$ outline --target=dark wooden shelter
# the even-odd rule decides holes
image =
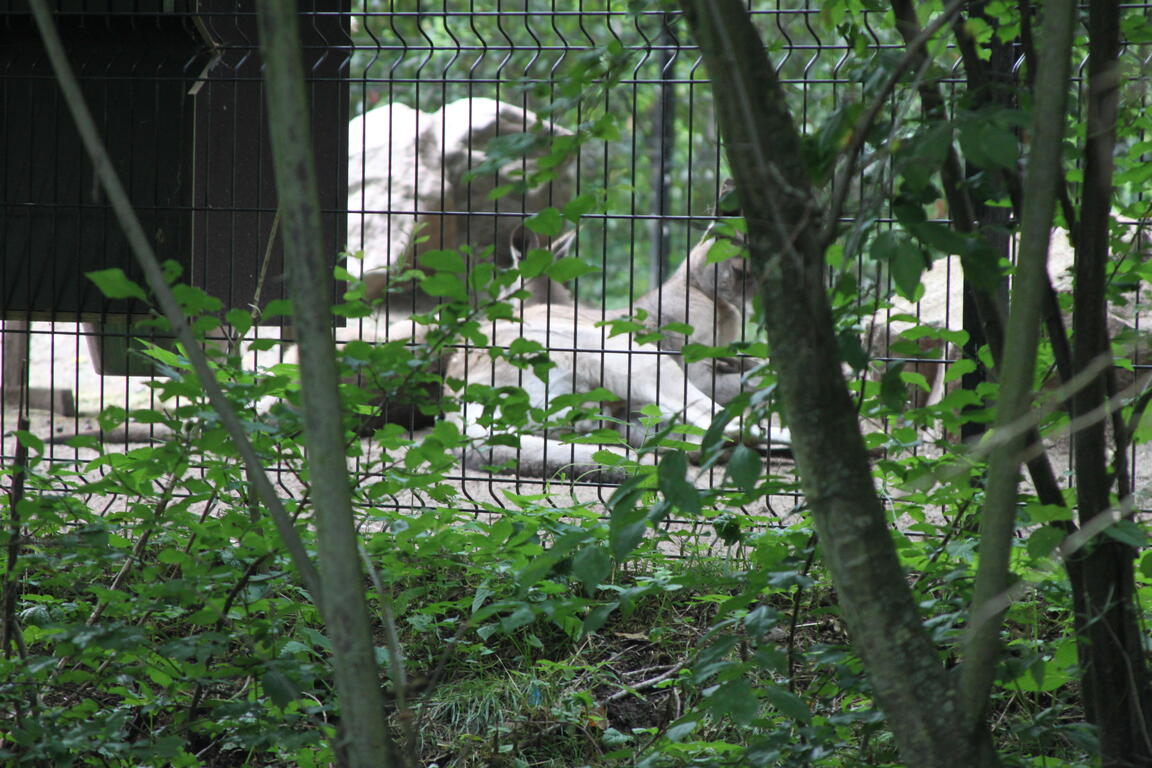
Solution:
[[[56,19],[69,55],[112,158],[159,256],[181,264],[184,280],[221,299],[227,307],[247,307],[254,301],[261,272],[260,304],[283,295],[279,247],[272,247],[266,270],[262,270],[277,210],[267,129],[254,0],[56,0]],[[138,279],[139,272],[72,123],[25,0],[0,0],[0,317],[10,320],[49,319],[104,323],[147,311],[138,301],[106,299],[83,273],[117,266]],[[334,261],[345,239],[348,100],[348,0],[302,0],[301,25],[328,256]]]

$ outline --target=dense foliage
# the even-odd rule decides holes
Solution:
[[[554,261],[543,251],[528,254],[519,270],[461,269],[464,260],[446,251],[425,254],[414,276],[442,305],[417,321],[431,328],[426,344],[349,342],[339,350],[349,469],[381,674],[401,764],[453,766],[844,766],[900,764],[897,746],[843,618],[808,510],[790,466],[707,433],[700,454],[652,415],[653,438],[620,487],[502,485],[492,497],[458,482],[457,458],[467,439],[447,421],[414,435],[380,418],[384,404],[425,394],[441,351],[463,341],[483,345],[485,323],[516,312],[518,277],[542,274],[599,286],[580,295],[624,297],[628,283],[609,285],[635,253],[636,223],[616,216],[657,209],[648,183],[659,140],[640,127],[659,95],[639,84],[652,73],[653,40],[686,40],[687,30],[659,4],[633,3],[636,17],[593,16],[606,41],[578,14],[549,19],[557,40],[581,41],[576,51],[519,51],[475,67],[469,82],[448,82],[431,102],[416,95],[427,72],[450,73],[461,41],[495,39],[553,5],[520,14],[366,16],[357,40],[422,39],[428,56],[358,64],[383,81],[360,94],[366,102],[412,97],[422,108],[488,80],[531,94],[532,105],[580,132],[555,152],[586,152],[579,203],[540,213],[528,225],[543,235],[597,216],[608,222],[578,257]],[[339,713],[325,628],[182,349],[150,348],[160,408],[102,413],[106,429],[131,421],[166,429],[165,441],[120,451],[80,436],[68,461],[29,431],[18,432],[20,451],[3,469],[3,673],[0,677],[0,757],[14,766],[320,766],[340,762]],[[989,450],[958,438],[993,421],[999,389],[993,375],[962,389],[960,378],[993,367],[993,350],[977,343],[948,367],[945,397],[929,404],[918,394],[931,386],[915,363],[935,341],[966,345],[970,334],[910,317],[883,357],[865,342],[874,314],[900,296],[917,298],[926,268],[959,255],[970,281],[996,286],[1012,270],[987,233],[1012,228],[1011,219],[970,232],[946,225],[941,179],[950,149],[973,168],[963,185],[989,209],[1010,210],[1032,103],[1024,81],[1011,89],[1012,100],[982,100],[960,86],[944,91],[945,112],[920,111],[917,88],[951,70],[953,29],[940,30],[922,67],[904,69],[893,12],[878,3],[836,2],[803,16],[804,35],[837,55],[800,61],[801,44],[754,16],[784,77],[836,78],[853,96],[805,98],[806,159],[815,188],[829,195],[846,147],[863,152],[828,260],[829,300],[899,561],[942,664],[954,664],[970,614]],[[1022,486],[1011,553],[1014,577],[989,709],[1003,764],[1046,767],[1099,765],[1097,732],[1085,710],[1076,628],[1077,595],[1064,562],[1096,544],[1068,534],[1076,509],[1075,486],[1065,481],[1059,505]],[[244,354],[287,344],[249,338],[252,325],[292,311],[274,303],[258,319],[187,287],[169,274],[184,312],[206,343],[215,373],[279,489],[309,552],[315,547],[308,463],[300,433],[299,371],[284,362],[252,369]],[[1143,79],[1121,89],[1107,292],[1115,316],[1136,318],[1149,270],[1141,239],[1148,211]],[[1128,478],[1150,433],[1139,324],[1127,323],[1112,341],[1122,389],[1116,396],[1111,500],[1122,513],[1092,533],[1136,551],[1147,543],[1143,488]],[[692,98],[677,102],[668,174],[674,210],[698,213],[723,174],[704,71],[692,66]],[[967,15],[959,31],[985,61],[1031,26],[1029,4],[987,3]],[[1058,446],[1074,425],[1056,374],[1060,341],[1041,345],[1034,426]],[[506,434],[562,417],[560,406],[535,413],[521,390],[492,388],[467,395],[502,415]],[[1068,201],[1055,224],[1073,226],[1081,197],[1083,109],[1069,114],[1066,171]],[[773,408],[774,373],[762,365],[721,418],[765,418]],[[1152,30],[1141,12],[1126,9],[1121,18],[1127,60],[1140,59]],[[375,310],[352,273],[340,268],[348,290],[334,312],[354,324]],[[550,366],[543,348],[526,343],[501,354],[530,374]],[[144,292],[115,271],[90,276],[111,296]],[[1139,607],[1152,583],[1152,557],[1145,553],[1135,574]],[[853,131],[876,99],[892,101],[861,136]],[[436,414],[460,405],[429,396],[421,405]],[[764,354],[761,344],[698,354]],[[1072,312],[1071,290],[1064,286],[1057,300]],[[625,170],[611,161],[621,150],[633,161]],[[609,96],[623,84],[631,99]]]

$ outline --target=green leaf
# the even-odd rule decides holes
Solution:
[[[860,334],[849,329],[838,332],[837,339],[837,348],[840,359],[856,371],[863,371],[869,361],[869,355],[862,345],[860,339]]]
[[[964,123],[960,128],[958,138],[965,157],[976,165],[986,169],[1000,168],[1014,171],[1019,155],[1018,139],[1012,131],[987,119],[973,119]]]
[[[950,122],[936,122],[929,127],[902,144],[899,155],[901,173],[906,183],[913,189],[928,187],[933,176],[943,164],[952,141],[953,127]]]
[[[960,255],[969,251],[972,247],[972,240],[952,229],[948,226],[939,222],[927,221],[908,225],[909,230],[923,243],[928,246],[944,253]]]
[[[225,314],[225,319],[236,331],[241,336],[245,335],[250,330],[252,323],[251,316],[248,312],[237,309],[231,309]]]
[[[462,181],[466,183],[476,178],[497,172],[509,162],[523,158],[544,146],[548,141],[548,137],[540,133],[508,133],[493,137],[486,145],[487,158],[464,174]]]
[[[708,697],[707,702],[710,709],[718,715],[728,715],[738,724],[745,725],[751,722],[756,715],[759,708],[759,700],[754,693],[749,682],[744,679],[738,679],[721,685]]]
[[[446,272],[439,272],[433,275],[425,277],[421,282],[421,286],[426,293],[431,296],[452,298],[461,301],[467,301],[467,290],[464,282],[459,275]]]
[[[706,259],[706,263],[711,264],[721,262],[731,258],[740,256],[743,249],[734,242],[726,238],[716,238],[709,247]]]
[[[581,635],[586,636],[598,630],[607,620],[614,611],[619,607],[619,603],[612,602],[607,604],[597,606],[591,609],[585,619],[581,627]]]
[[[109,405],[102,410],[97,416],[97,420],[101,429],[106,431],[111,430],[124,423],[127,417],[127,411],[120,407],[113,405]]]
[[[701,440],[701,451],[707,455],[725,442],[725,429],[727,425],[747,408],[751,397],[750,393],[745,392],[738,395],[713,417],[712,423]]]
[[[1053,691],[1074,680],[1071,670],[1076,666],[1076,643],[1068,638],[1056,644],[1053,652],[1053,643],[1046,646],[1052,657],[1038,656],[1024,668],[1017,678],[1008,684],[1009,689],[1034,693]]]
[[[171,259],[166,259],[162,264],[162,271],[165,284],[170,285],[174,283],[183,273],[183,266],[178,262]]]
[[[563,214],[556,207],[550,207],[542,210],[535,215],[525,220],[524,224],[530,230],[546,237],[555,237],[563,230],[565,223]]]
[[[1133,440],[1137,443],[1142,443],[1152,441],[1152,409],[1146,409],[1143,413],[1133,435]]]
[[[989,159],[993,164],[1005,169],[1012,170],[1016,169],[1019,156],[1019,149],[1018,140],[1015,134],[1004,128],[993,125],[986,128],[984,134],[985,142],[984,149]]]
[[[780,712],[796,721],[807,723],[811,721],[812,716],[804,701],[799,697],[780,686],[770,685],[761,690],[765,699]]]
[[[1142,548],[1148,544],[1148,536],[1140,526],[1132,520],[1123,519],[1104,529],[1105,534],[1115,540],[1136,548]]]
[[[1137,185],[1143,185],[1152,178],[1152,164],[1146,163],[1140,163],[1116,175],[1115,182],[1118,185],[1126,184]]]
[[[663,333],[670,334],[680,334],[688,336],[694,332],[694,327],[690,324],[678,322],[673,322],[666,325],[660,329]],[[703,345],[694,345],[698,347],[708,348]]]
[[[896,363],[890,365],[882,376],[881,381],[880,397],[885,406],[897,414],[903,410],[907,397],[907,389],[903,380],[903,363]]]
[[[265,319],[281,316],[291,316],[293,312],[291,301],[286,299],[274,299],[266,304],[260,316]]]
[[[525,278],[534,278],[544,273],[552,263],[553,259],[553,252],[540,248],[529,249],[528,253],[522,256],[519,265],[520,274]]]
[[[694,716],[695,713],[691,713],[680,720],[669,726],[664,736],[670,741],[674,743],[682,741],[696,729],[699,724],[698,716]],[[661,751],[654,751],[652,757],[662,757]],[[653,761],[654,766],[657,761]]]
[[[552,546],[539,556],[535,558],[517,574],[517,581],[522,595],[527,593],[527,590],[552,573],[561,562],[569,557],[573,551],[587,539],[587,534],[581,530],[577,530],[560,537]]]
[[[907,385],[914,386],[925,392],[931,392],[931,386],[924,375],[914,371],[903,370],[900,375],[901,380]]]
[[[177,284],[170,287],[173,296],[187,315],[197,315],[204,313],[218,312],[222,306],[220,300],[208,294],[203,289],[185,284]]]
[[[159,562],[172,565],[180,565],[193,562],[191,556],[181,550],[170,548],[158,552],[156,558]]]
[[[592,124],[591,131],[595,137],[608,142],[615,142],[620,140],[621,135],[621,131],[619,123],[620,117],[610,113],[605,113]]]
[[[107,297],[113,299],[135,298],[143,301],[147,300],[146,294],[141,287],[127,277],[121,268],[112,268],[104,270],[89,272],[85,274],[101,291]]]
[[[592,193],[586,193],[575,198],[565,205],[563,211],[564,217],[573,223],[577,223],[580,217],[588,213],[596,208],[596,195]]]
[[[1064,539],[1067,534],[1062,530],[1053,526],[1043,526],[1033,531],[1027,540],[1027,550],[1032,557],[1037,558],[1048,557]]]
[[[599,271],[599,268],[592,265],[579,258],[573,257],[567,257],[558,260],[547,269],[547,274],[555,280],[562,283],[578,278],[584,275]]]
[[[535,615],[529,606],[521,606],[511,614],[501,619],[501,627],[505,633],[509,633],[518,628],[530,624],[535,620]]]
[[[947,366],[944,383],[949,383],[958,380],[966,374],[973,372],[977,369],[977,365],[975,361],[967,358],[962,358]]]
[[[18,441],[32,452],[38,455],[43,453],[44,443],[39,437],[29,431],[23,430],[16,430],[14,433]]]
[[[930,261],[922,250],[903,232],[891,230],[880,234],[873,243],[871,251],[873,257],[888,265],[893,282],[901,295],[910,300],[915,300],[923,272],[930,266]]]
[[[680,449],[665,454],[658,467],[657,475],[659,488],[669,502],[686,514],[697,515],[701,510],[701,500],[699,490],[685,479],[688,465],[686,453]]]
[[[592,595],[600,584],[607,580],[612,571],[612,562],[610,553],[602,546],[594,544],[583,548],[573,557],[572,572],[575,577],[584,587],[586,594]]]
[[[1024,511],[1030,521],[1036,523],[1047,523],[1059,520],[1072,520],[1074,516],[1073,508],[1060,504],[1044,505],[1038,504],[1027,504]]]
[[[610,512],[609,529],[609,541],[613,556],[617,562],[623,562],[643,538],[647,526],[646,511],[637,504],[646,492],[641,486],[642,477],[632,477],[618,487],[609,499],[608,504]]]
[[[735,448],[726,468],[729,475],[740,490],[747,494],[753,494],[763,466],[763,459],[758,453],[745,445],[741,444]]]
[[[603,387],[598,387],[586,392],[577,392],[558,395],[552,399],[549,409],[551,411],[556,409],[580,405],[585,403],[608,402],[619,400],[619,395]]]
[[[467,268],[464,258],[460,253],[454,250],[434,250],[423,253],[419,256],[420,264],[427,269],[438,272],[447,272],[455,274],[461,274],[466,272]]]
[[[961,255],[961,262],[965,278],[973,283],[977,288],[988,291],[995,291],[999,286],[1002,273],[999,253],[981,239],[974,247]]]

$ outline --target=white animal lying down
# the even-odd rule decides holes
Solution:
[[[911,302],[897,295],[891,299],[892,309],[877,311],[866,326],[865,347],[873,357],[885,356],[889,345],[912,328],[930,326],[951,331],[963,331],[964,279],[960,257],[955,255],[937,260],[922,276],[923,294],[920,302]],[[917,337],[922,353],[919,360],[906,364],[905,369],[922,375],[930,388],[928,392],[917,390],[911,398],[914,407],[938,404],[944,395],[946,363],[960,359],[962,351],[953,345],[931,337]],[[1075,252],[1064,229],[1053,229],[1051,235],[1047,264],[1050,281],[1057,291],[1064,292],[1071,288]],[[1125,316],[1114,307],[1110,307],[1108,319],[1110,333],[1114,336],[1134,328],[1133,318]],[[890,319],[896,316],[916,318],[916,322]]]
[[[707,431],[715,414],[739,392],[730,379],[740,373],[721,373],[709,363],[687,366],[679,353],[685,341],[719,347],[739,340],[740,324],[732,319],[741,313],[732,298],[752,296],[743,254],[714,264],[706,261],[717,236],[709,232],[665,285],[637,301],[637,307],[662,307],[661,313],[650,312],[649,321],[659,316],[661,323],[696,321],[692,335],[668,340],[663,351],[655,344],[637,342],[631,334],[614,335],[603,321],[626,317],[627,310],[604,313],[570,305],[537,305],[524,309],[521,322],[499,321],[484,329],[493,348],[507,349],[520,338],[543,346],[552,365],[540,378],[530,368],[519,368],[500,355],[492,356],[486,347],[458,351],[449,361],[446,373],[448,386],[464,396],[459,408],[447,417],[478,443],[464,453],[465,465],[474,469],[507,465],[521,476],[549,477],[558,474],[620,482],[626,472],[606,468],[593,455],[605,449],[624,456],[624,448],[585,443],[568,443],[538,434],[520,435],[518,447],[494,443],[482,404],[467,401],[467,393],[477,387],[523,387],[530,408],[547,410],[559,396],[586,393],[602,387],[618,399],[604,403],[599,416],[578,421],[567,430],[550,427],[551,435],[564,431],[586,434],[611,422],[633,448],[639,447],[650,433],[634,418],[645,406],[656,405],[664,421],[674,420]],[[741,429],[737,420],[725,427],[726,438],[751,441],[766,447],[790,445],[790,434],[778,428],[768,435],[756,427]],[[699,444],[699,435],[677,435],[685,440]],[[532,430],[543,431],[543,424],[530,424]]]

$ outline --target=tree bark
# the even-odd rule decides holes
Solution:
[[[1031,409],[1036,352],[1047,283],[1047,254],[1059,180],[1062,176],[1062,142],[1075,6],[1074,0],[1055,0],[1048,5],[1043,38],[1045,45],[1037,78],[1032,119],[1033,140],[1028,160],[1029,173],[1025,181],[1019,258],[1011,308],[1004,340],[1003,365],[994,434],[995,444],[989,462],[987,493],[980,526],[979,561],[960,677],[965,730],[983,728],[985,711],[994,679],[1001,648],[999,633],[1011,578],[1009,564],[1015,528],[1020,458],[1027,445],[1027,430],[1020,427]]]
[[[258,5],[260,44],[264,63],[270,132],[279,207],[283,217],[285,261],[298,338],[304,430],[317,526],[317,551],[323,598],[320,605],[331,647],[336,690],[341,707],[338,752],[351,768],[375,768],[393,766],[396,752],[390,738],[369,620],[352,509],[330,308],[332,278],[324,262],[317,187],[301,58],[296,3],[292,0],[268,0]]]
[[[841,373],[832,319],[824,284],[824,255],[819,245],[820,215],[811,188],[798,136],[777,77],[743,4],[739,0],[683,1],[682,5],[712,79],[718,121],[747,222],[752,263],[759,280],[763,314],[784,410],[792,430],[795,461],[848,626],[906,762],[916,766],[997,765],[986,734],[974,739],[955,728],[960,715],[953,689],[923,628],[888,531],[882,506],[876,494],[856,414]]]
[[[1152,751],[1148,715],[1152,714],[1135,591],[1134,568],[1135,548],[1102,534],[1073,556],[1079,567],[1073,589],[1081,596],[1080,651],[1086,718],[1098,728],[1102,765],[1106,768],[1152,764]],[[1120,36],[1118,3],[1113,0],[1091,0],[1089,12],[1088,106],[1081,227],[1075,266],[1073,364],[1077,373],[1112,357],[1107,326],[1106,277],[1118,95]],[[1112,507],[1111,482],[1107,468],[1108,446],[1105,421],[1093,419],[1072,436],[1079,520],[1083,527]],[[1084,416],[1101,406],[1108,397],[1107,367],[1076,393],[1072,402],[1073,418]]]
[[[972,335],[964,350],[969,359],[979,362],[975,351],[986,343],[991,351],[994,365],[998,366],[1003,359],[1004,321],[996,292],[982,290],[967,280],[964,292],[964,326]],[[964,234],[977,233],[980,215],[968,192],[960,156],[954,147],[949,147],[941,172],[942,189],[949,209],[952,227]],[[1064,506],[1064,498],[1054,471],[1036,430],[1030,430],[1028,437],[1030,458],[1027,467],[1042,503]],[[921,30],[914,5],[908,0],[891,0],[896,26],[906,44],[910,45],[919,35]],[[923,113],[930,119],[949,120],[947,107],[935,81],[927,79],[918,86]],[[1056,308],[1056,334],[1053,338],[1054,348],[1061,349],[1067,346],[1060,319],[1054,291],[1049,287],[1050,305]],[[985,371],[981,368],[963,378],[964,389],[973,388],[989,374],[996,376],[995,371]],[[961,431],[964,439],[974,438],[985,430],[981,424],[979,429]],[[965,58],[966,65],[983,66],[974,54]],[[985,77],[978,75],[970,78],[970,89],[974,82],[985,82]],[[979,321],[974,325],[981,333],[972,333],[971,313]],[[1069,376],[1070,365],[1060,367],[1062,375]],[[1007,183],[1009,187],[1019,187],[1019,181],[1010,179]],[[953,27],[963,28],[963,23],[959,18]],[[1019,201],[1018,193],[1013,199]]]

